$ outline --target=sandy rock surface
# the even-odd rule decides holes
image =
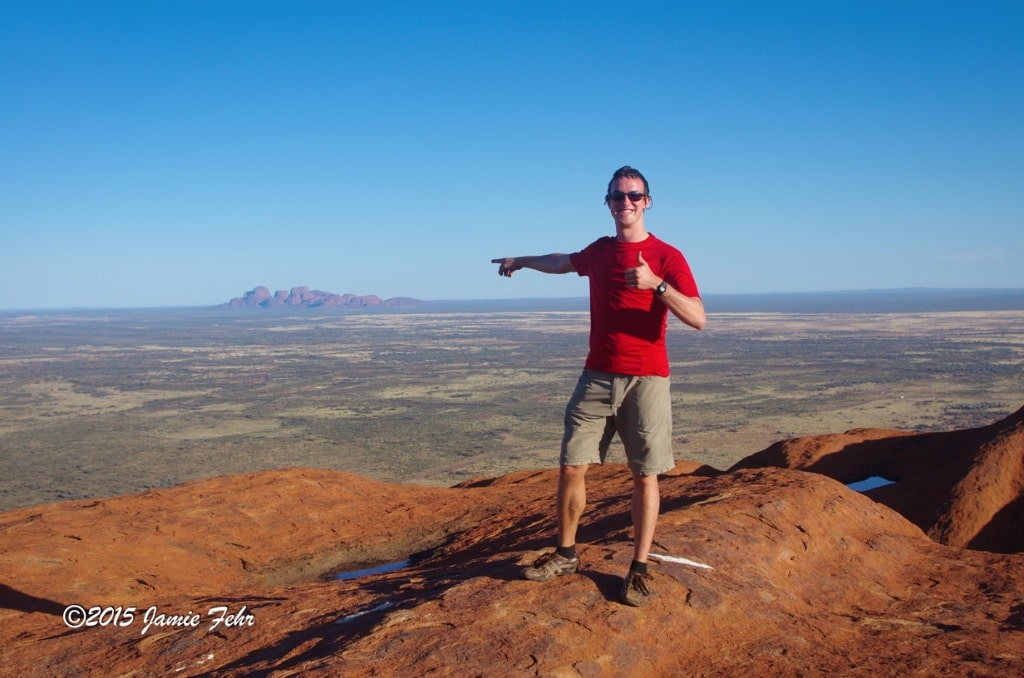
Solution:
[[[555,469],[521,472],[444,489],[386,484],[339,472],[295,469],[222,477],[130,496],[46,505],[0,514],[0,674],[22,676],[99,675],[536,675],[540,676],[779,675],[1024,676],[1024,558],[1012,537],[1020,538],[1022,412],[984,429],[920,436],[894,431],[864,431],[779,443],[725,474],[686,463],[663,479],[652,600],[639,610],[615,602],[631,556],[630,483],[624,465],[597,467],[588,474],[589,506],[580,535],[582,572],[543,584],[522,580],[518,568],[551,542]],[[862,495],[827,474],[846,482],[877,474],[899,482]],[[341,581],[333,573],[413,559],[397,569]],[[72,605],[96,608],[94,624],[83,624]]]

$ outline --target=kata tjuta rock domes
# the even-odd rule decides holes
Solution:
[[[423,301],[407,297],[397,297],[385,299],[375,295],[340,294],[311,289],[305,286],[294,287],[289,290],[278,290],[273,293],[266,286],[258,286],[239,297],[234,298],[222,306],[230,308],[271,308],[280,307],[325,308],[409,307],[421,305]]]

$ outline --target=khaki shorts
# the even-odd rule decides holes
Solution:
[[[643,475],[655,475],[672,469],[675,465],[672,449],[672,426],[670,381],[668,377],[651,376],[639,377],[584,370],[565,411],[565,430],[561,447],[560,465],[583,465],[604,462],[613,436],[617,432],[623,443],[631,472]]]

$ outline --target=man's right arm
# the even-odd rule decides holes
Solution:
[[[548,255],[534,256],[526,256],[492,259],[492,263],[499,264],[498,274],[510,278],[514,272],[523,268],[527,268],[550,274],[563,274],[575,271],[569,254],[553,253]]]

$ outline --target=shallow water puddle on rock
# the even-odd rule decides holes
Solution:
[[[345,581],[359,578],[370,575],[388,573],[402,569],[411,565],[411,560],[407,559],[406,560],[380,565],[374,567],[351,571],[341,572],[335,575],[335,579]]]
[[[863,492],[887,485],[893,484],[896,482],[880,476],[873,476],[862,480],[847,484],[847,487],[858,492]]]

